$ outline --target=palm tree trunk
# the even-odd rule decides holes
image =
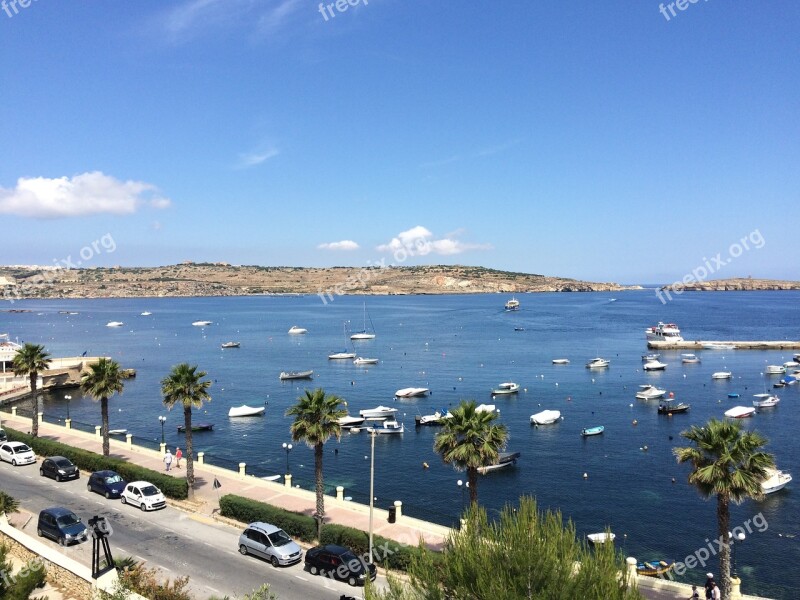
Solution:
[[[102,421],[101,424],[102,446],[103,456],[109,456],[109,425],[108,402],[108,398],[102,396],[100,400],[101,406],[101,417]]]
[[[188,485],[188,500],[194,500],[194,491],[193,487],[194,481],[193,458],[192,423],[192,415],[191,406],[184,406],[185,432],[185,441],[186,477]]]
[[[34,437],[38,437],[38,431],[39,427],[38,418],[37,382],[38,374],[37,372],[31,372],[30,376],[31,400],[32,419],[31,430],[31,435]]]
[[[315,460],[316,497],[316,512],[315,517],[317,520],[317,533],[318,539],[321,543],[322,526],[325,513],[324,504],[324,490],[323,467],[323,444],[319,443],[314,446]]]
[[[729,498],[722,494],[717,494],[717,508],[718,530],[719,536],[725,543],[721,545],[720,555],[721,600],[731,600],[730,551],[729,527],[730,525]]]
[[[477,468],[473,467],[467,467],[467,475],[469,487],[470,497],[470,503],[471,507],[476,507],[478,502],[477,485]]]

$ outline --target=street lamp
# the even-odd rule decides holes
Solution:
[[[742,531],[735,536],[731,533],[728,534],[731,540],[730,544],[733,548],[733,560],[734,566],[733,573],[733,577],[738,579],[737,571],[736,552],[736,543],[742,543],[745,539],[745,535]],[[734,538],[737,542],[734,542]]]
[[[461,490],[462,494],[462,512],[464,511],[465,505],[465,494],[467,489],[469,489],[469,482],[463,482],[460,478],[457,482],[457,484]]]
[[[165,416],[159,416],[158,418],[161,425],[161,443],[163,444],[165,443],[164,430],[164,425],[167,419]]]
[[[66,417],[69,421],[70,417],[70,413],[69,410],[70,406],[70,402],[72,398],[70,395],[65,395],[64,397],[67,402],[67,417]]]
[[[290,474],[289,465],[289,454],[293,447],[291,443],[283,443],[282,446],[286,453],[286,474]]]
[[[373,523],[374,501],[374,456],[375,440],[377,432],[374,428],[370,431],[371,443],[370,489],[369,508],[369,552],[370,562],[374,564],[373,549]]]

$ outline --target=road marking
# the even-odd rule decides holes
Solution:
[[[220,594],[221,592],[218,590],[212,587],[208,586],[205,587],[210,590],[214,593],[216,594]]]
[[[310,580],[306,578],[298,575],[295,575],[296,578],[301,580],[304,581],[308,581]]]

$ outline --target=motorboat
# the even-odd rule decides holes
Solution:
[[[486,474],[492,471],[515,465],[520,456],[520,452],[507,452],[503,453],[499,453],[497,461],[495,463],[477,468],[478,473],[482,474]]]
[[[755,412],[755,407],[737,406],[725,411],[724,415],[729,418],[745,418],[752,417]]]
[[[796,362],[800,363],[800,353],[797,353],[793,355],[793,360]]]
[[[777,406],[780,400],[777,396],[766,393],[760,394],[754,394],[753,406],[757,408],[765,408]]]
[[[596,545],[614,541],[616,537],[614,533],[606,532],[600,533],[588,534],[587,538],[591,543]]]
[[[494,404],[481,404],[475,407],[475,412],[483,412],[494,413],[499,414]]]
[[[153,313],[149,311],[145,311],[141,313],[140,312],[140,316],[151,316],[152,314]]]
[[[520,332],[524,332],[525,330],[525,328],[520,326],[518,326],[514,328],[514,331]]]
[[[800,374],[796,370],[793,375],[789,376],[788,375],[782,378],[780,381],[782,383],[786,386],[795,384],[797,380],[797,378]]]
[[[515,311],[519,310],[520,306],[520,302],[514,297],[511,298],[513,299],[508,300],[505,304],[505,310],[508,311]]]
[[[126,435],[128,431],[127,429],[110,429],[108,432],[109,435],[115,436],[119,436]]]
[[[642,368],[646,371],[656,371],[665,370],[667,364],[659,361],[655,360],[651,361],[645,363]]]
[[[368,316],[366,309],[366,303],[364,303],[364,311],[363,328],[361,331],[353,333],[350,337],[351,340],[370,340],[375,338],[374,327],[371,320],[371,316],[369,319],[371,328],[371,331],[367,329],[366,323]]]
[[[662,397],[666,394],[666,390],[661,389],[649,384],[639,385],[640,390],[636,393],[635,398],[643,400],[648,400],[657,399]]]
[[[221,347],[222,349],[235,348],[239,348],[241,344],[240,343],[240,342],[229,341],[222,344],[221,343]]]
[[[784,363],[782,365],[788,369],[791,368],[800,367],[800,363],[797,362],[792,360],[793,361],[788,361]]]
[[[728,393],[727,397],[730,398],[739,398],[741,394],[734,392],[730,393]]]
[[[120,327],[124,325],[124,323],[123,322],[115,321],[111,321],[106,324],[107,327]]]
[[[767,478],[762,481],[761,484],[762,491],[765,495],[779,491],[792,481],[792,477],[791,474],[772,468],[767,468]]]
[[[536,425],[546,425],[555,423],[562,419],[560,411],[556,410],[545,410],[538,413],[531,415],[530,420],[531,424]]]
[[[647,561],[637,564],[636,569],[636,574],[642,576],[659,577],[672,570],[675,564],[675,560],[660,560],[656,561]]]
[[[405,388],[395,391],[395,397],[402,398],[421,397],[427,395],[431,391],[427,388],[422,388],[410,387],[409,388]]]
[[[345,349],[344,350],[330,354],[328,355],[328,359],[333,360],[354,359],[356,356],[355,352],[350,352]]]
[[[732,373],[727,371],[721,371],[719,372],[714,372],[711,377],[714,379],[718,380],[731,379],[732,377]]]
[[[717,342],[710,342],[702,345],[702,348],[708,350],[733,350],[737,347],[733,344],[729,344]]]
[[[436,411],[435,413],[427,415],[415,415],[415,421],[416,425],[442,425],[447,418],[451,418],[452,414],[448,411],[443,409],[443,411]]]
[[[552,360],[552,364],[557,365],[567,365],[570,363],[569,359],[563,358],[559,358],[561,359],[554,359]]]
[[[359,410],[359,415],[365,419],[386,419],[394,417],[398,410],[395,408],[383,406],[379,406],[372,409]]]
[[[609,360],[598,357],[591,360],[586,364],[586,368],[592,369],[596,369],[607,368],[610,364]]]
[[[341,417],[337,420],[341,428],[348,429],[362,425],[366,419],[363,416],[359,417],[349,415],[345,415],[347,416]]]
[[[690,353],[680,355],[682,356],[681,361],[684,364],[696,364],[700,363],[700,358],[694,354]]]
[[[656,326],[650,327],[645,330],[647,341],[662,341],[679,342],[683,341],[680,330],[676,324],[659,322]]]
[[[208,423],[200,423],[196,424],[193,424],[191,428],[192,432],[197,432],[212,431],[214,424]],[[177,428],[178,433],[185,433],[185,425],[178,425]]]
[[[690,404],[682,402],[674,404],[672,399],[665,399],[658,405],[658,413],[669,415],[688,412],[690,408]]]
[[[305,334],[309,331],[305,328],[304,328],[296,326],[292,326],[288,331],[289,334],[294,335],[298,335]]]
[[[245,405],[237,407],[232,407],[229,409],[228,416],[231,417],[241,417],[260,416],[265,413],[265,406],[256,407],[252,407]]]
[[[313,375],[313,370],[307,370],[305,371],[285,371],[280,373],[279,378],[281,380],[308,379],[311,379]]]
[[[581,434],[584,437],[599,435],[604,432],[604,426],[595,426],[591,427],[582,429]]]
[[[499,386],[491,391],[492,395],[506,395],[519,393],[518,392],[520,388],[519,384],[512,382],[505,382],[498,385]]]
[[[353,360],[353,365],[371,365],[379,363],[379,358],[374,358],[358,357]]]
[[[652,354],[648,354],[642,355],[642,361],[647,362],[653,361],[657,361],[660,357],[661,355],[657,353],[650,353]]]
[[[765,369],[765,373],[770,375],[775,374],[786,374],[786,367],[781,365],[768,365]]]
[[[367,428],[368,433],[385,434],[402,434],[404,431],[404,425],[393,419],[391,420],[386,420],[376,426]]]
[[[192,325],[198,327],[203,327],[207,326],[212,325],[213,322],[208,320],[200,320],[192,322]]]

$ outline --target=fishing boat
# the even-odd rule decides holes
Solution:
[[[120,327],[124,325],[124,323],[123,322],[115,321],[111,321],[106,324],[107,327]]]
[[[405,388],[395,391],[395,396],[399,398],[404,398],[419,397],[424,396],[428,394],[430,390],[427,388],[422,388],[411,387]]]
[[[520,456],[520,452],[508,452],[504,453],[499,453],[497,461],[495,463],[477,468],[478,473],[483,474],[511,466],[516,464],[517,460]]]
[[[591,360],[586,364],[586,368],[591,369],[598,369],[607,368],[610,364],[609,360],[598,357]]]
[[[727,371],[722,371],[720,372],[716,372],[711,375],[712,379],[719,380],[731,379],[732,375],[732,373]]]
[[[310,379],[311,379],[313,375],[313,370],[307,370],[305,371],[285,371],[280,373],[279,378],[281,380]]]
[[[694,354],[691,353],[681,354],[682,359],[681,359],[683,364],[695,364],[700,363],[700,359]]]
[[[587,539],[593,544],[603,544],[609,542],[613,542],[615,539],[615,534],[610,532],[604,532],[602,533],[595,533],[587,535]]]
[[[646,362],[643,366],[643,370],[648,371],[656,371],[665,370],[667,364],[657,360]]]
[[[554,359],[552,360],[552,364],[557,365],[566,365],[570,363],[569,359],[563,358],[559,358],[561,359]]]
[[[499,384],[497,388],[493,389],[491,393],[493,395],[503,395],[514,394],[518,393],[520,388],[519,384],[512,382],[506,382]]]
[[[765,495],[773,493],[782,489],[793,480],[791,474],[772,468],[767,468],[767,478],[762,481],[761,484],[762,491]]]
[[[557,410],[545,410],[538,413],[531,415],[530,420],[531,424],[536,425],[546,425],[555,423],[561,420],[561,413]]]
[[[214,426],[213,424],[209,423],[199,423],[197,424],[193,424],[191,428],[192,432],[197,432],[212,431]],[[178,425],[177,428],[178,433],[185,433],[185,425]]]
[[[241,417],[260,416],[265,413],[265,406],[256,407],[252,407],[245,405],[237,407],[232,407],[229,409],[228,416],[231,417]]]
[[[337,420],[339,424],[342,429],[348,429],[362,425],[366,419],[363,417],[358,417],[347,415],[338,419]]]
[[[379,363],[379,358],[374,358],[358,357],[353,360],[353,365],[370,365]]]
[[[745,418],[752,417],[755,412],[755,408],[753,407],[737,406],[725,411],[724,415],[729,418]]]
[[[213,322],[208,320],[199,320],[191,323],[193,324],[191,325],[198,327],[203,327],[207,326],[212,325]]]
[[[678,342],[683,341],[680,330],[676,324],[659,322],[656,326],[649,327],[645,331],[647,341],[663,341]]]
[[[508,300],[505,304],[505,310],[508,311],[515,311],[519,310],[520,306],[520,302],[514,297],[511,298],[513,299]]]
[[[653,385],[648,384],[644,384],[639,386],[640,390],[636,393],[635,397],[638,399],[645,400],[657,399],[662,397],[666,394],[666,390],[660,389]]]
[[[441,411],[436,411],[435,413],[427,415],[415,415],[415,421],[416,425],[442,425],[446,419],[452,417],[451,413],[445,409]]]
[[[636,569],[637,575],[656,577],[663,575],[670,571],[674,567],[675,561],[673,560],[666,561],[664,560],[659,560],[657,561],[648,561],[637,564]]]
[[[240,342],[229,341],[221,344],[221,348],[223,349],[234,348],[239,348],[241,344],[240,343]]]
[[[786,374],[786,367],[781,365],[768,365],[765,369],[765,373],[770,375],[775,374]]]
[[[766,393],[763,393],[754,395],[753,406],[757,408],[765,408],[777,406],[780,400],[777,396]]]
[[[328,355],[328,360],[333,360],[354,359],[356,356],[355,352],[350,352],[345,349]]]
[[[368,433],[385,434],[400,434],[404,433],[404,425],[393,419],[391,420],[386,420],[376,426],[367,428]]]
[[[385,419],[394,417],[398,409],[384,406],[379,406],[372,409],[359,410],[359,415],[366,419]]]
[[[308,330],[305,328],[300,327],[296,326],[292,326],[287,332],[291,335],[299,335],[306,334]]]
[[[584,437],[599,435],[604,432],[604,426],[595,426],[591,427],[582,429],[581,434]]]
[[[369,319],[371,331],[368,330],[366,324],[368,316],[366,308],[366,303],[364,302],[363,310],[364,310],[363,328],[361,331],[353,333],[350,337],[351,340],[369,340],[373,339],[377,336],[374,332],[374,325],[372,324],[371,317]]]
[[[657,412],[660,414],[670,415],[675,414],[688,412],[690,408],[690,404],[682,402],[673,405],[673,399],[664,399],[659,405]]]

